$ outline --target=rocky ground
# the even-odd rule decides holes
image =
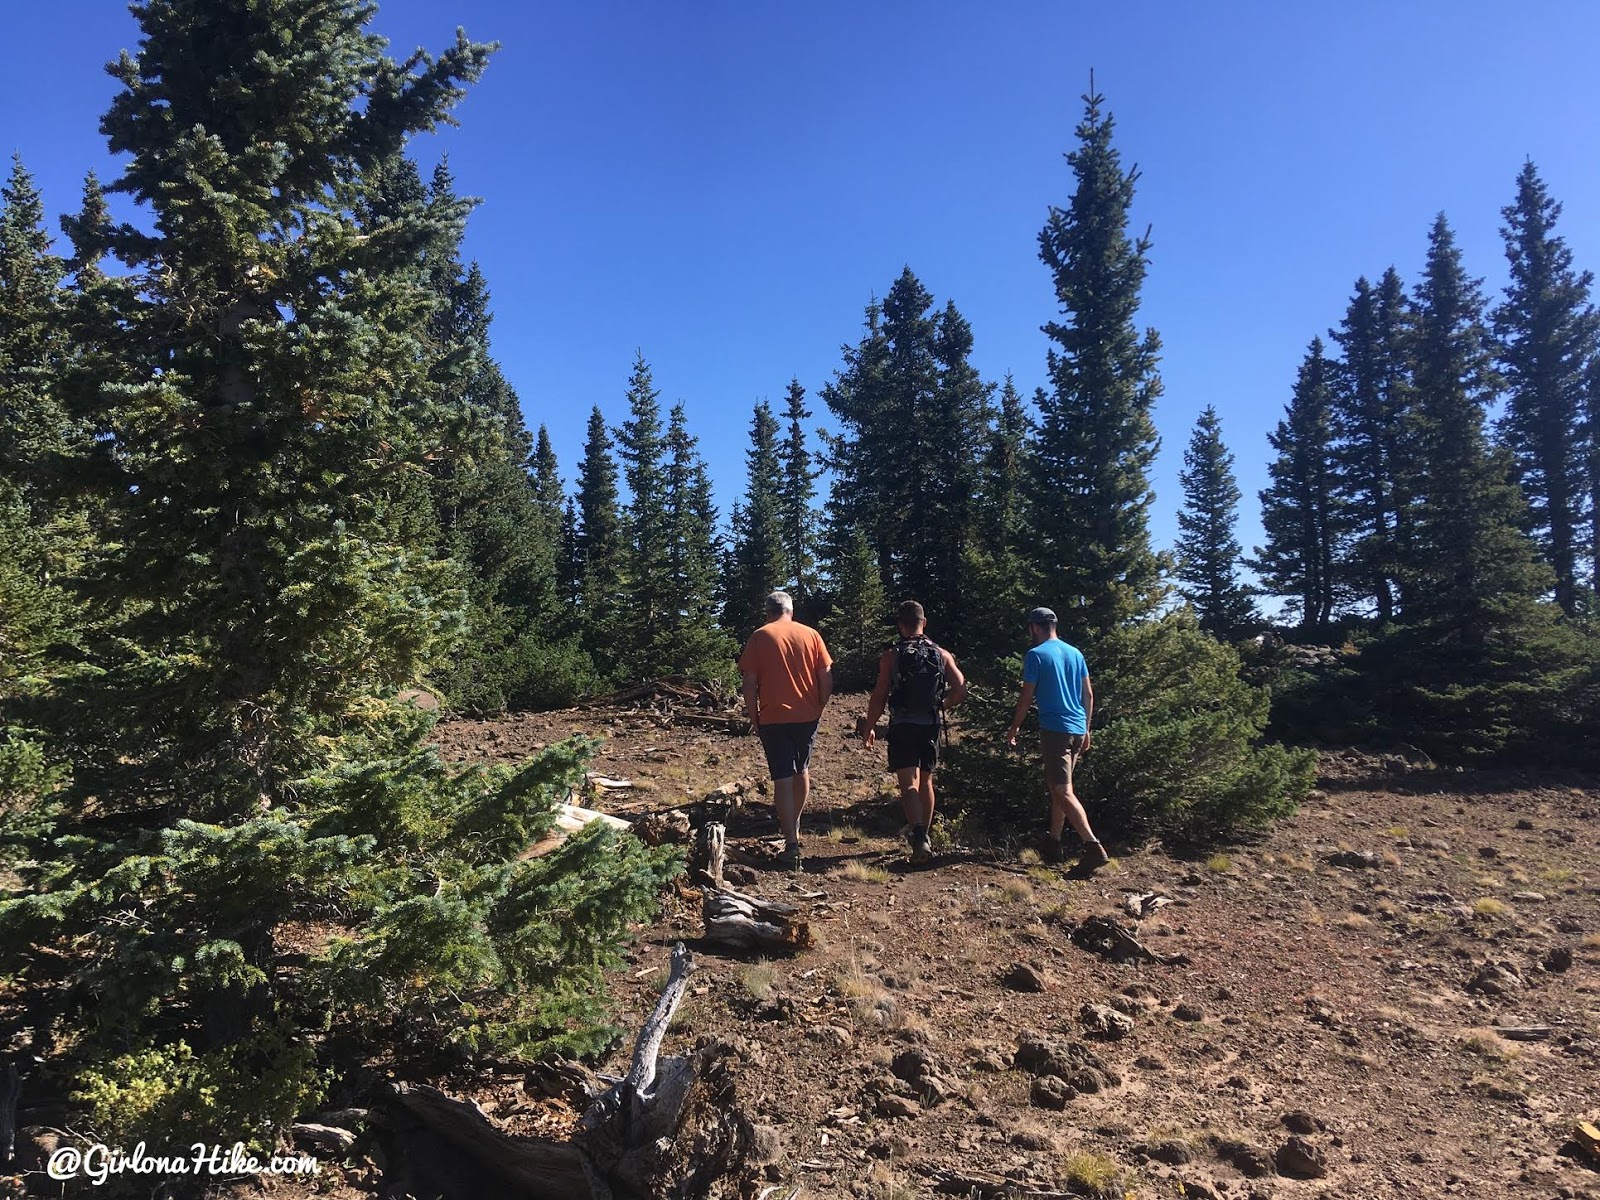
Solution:
[[[1600,1197],[1600,1171],[1570,1142],[1576,1120],[1600,1117],[1600,787],[1594,780],[1439,772],[1413,755],[1326,754],[1319,789],[1297,817],[1258,841],[1199,859],[1172,857],[1159,846],[1123,847],[1111,866],[1089,879],[1045,867],[1008,845],[963,845],[947,836],[932,867],[910,869],[883,761],[851,735],[862,697],[841,697],[818,732],[803,877],[761,868],[775,846],[758,743],[726,733],[675,728],[643,711],[584,710],[445,724],[438,733],[444,754],[465,761],[512,759],[577,731],[604,737],[594,771],[634,786],[595,794],[596,805],[628,818],[694,804],[712,793],[735,801],[729,843],[752,863],[744,890],[801,904],[819,944],[773,962],[702,951],[667,1050],[684,1049],[702,1035],[736,1033],[748,1043],[740,1093],[752,1119],[776,1131],[762,1172],[773,1197],[916,1197],[1007,1177],[1022,1187],[1121,1197]],[[694,893],[681,893],[640,937],[615,988],[620,1023],[635,1026],[655,1000],[672,943],[701,934]],[[1117,962],[1076,944],[1068,934],[1095,914],[1111,916],[1165,962]],[[570,1113],[487,1079],[477,1096],[510,1125],[551,1134]],[[1152,893],[1169,900],[1135,921],[1128,899]]]

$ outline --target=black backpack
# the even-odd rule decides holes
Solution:
[[[946,686],[944,656],[939,647],[924,635],[913,638],[901,638],[896,645],[895,681],[889,700],[891,711],[900,715],[937,716],[942,709]]]

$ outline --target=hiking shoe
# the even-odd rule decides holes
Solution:
[[[921,825],[912,827],[909,835],[910,847],[910,860],[913,865],[922,865],[931,861],[932,855],[931,843],[926,829]]]
[[[801,848],[797,843],[787,845],[778,857],[777,863],[780,869],[799,874],[803,869],[803,862]]]
[[[1102,844],[1098,840],[1085,843],[1078,865],[1084,869],[1092,871],[1105,866],[1109,863],[1110,857]]]
[[[1037,849],[1042,861],[1048,864],[1060,864],[1064,859],[1061,842],[1059,838],[1047,833],[1041,836],[1037,845]]]

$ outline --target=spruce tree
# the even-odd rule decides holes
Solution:
[[[858,529],[844,539],[844,551],[831,562],[829,584],[831,605],[821,630],[833,656],[836,685],[843,690],[857,690],[870,687],[876,676],[877,657],[891,636],[891,615],[875,552],[865,533]]]
[[[1026,487],[1030,471],[1032,424],[1024,402],[1009,372],[1004,379],[978,472],[974,545],[970,557],[970,603],[966,644],[980,653],[994,656],[1014,649],[1014,632],[1019,614],[1029,609],[1032,585],[1025,520]]]
[[[1260,493],[1266,546],[1256,548],[1256,557],[1249,565],[1260,573],[1267,592],[1288,598],[1305,634],[1319,637],[1329,627],[1337,598],[1335,574],[1345,522],[1329,451],[1332,435],[1332,380],[1335,365],[1326,357],[1320,337],[1312,340],[1300,368],[1286,415],[1268,439],[1277,456],[1269,465],[1270,486]]]
[[[1577,610],[1581,548],[1584,542],[1588,463],[1581,437],[1587,367],[1596,351],[1597,318],[1589,299],[1593,273],[1574,270],[1572,251],[1555,231],[1562,207],[1552,199],[1531,160],[1518,173],[1516,201],[1502,210],[1506,223],[1502,230],[1511,276],[1503,301],[1492,314],[1497,354],[1507,387],[1506,415],[1501,427],[1515,457],[1533,528],[1555,576],[1555,599],[1569,616]]]
[[[746,490],[734,519],[724,624],[741,642],[765,620],[764,597],[773,590],[789,586],[792,574],[785,547],[786,533],[783,486],[777,439],[780,426],[766,400],[755,405],[751,426],[751,447],[746,451],[747,473]]]
[[[330,1067],[458,1047],[594,1049],[600,977],[630,923],[648,913],[670,864],[634,843],[597,832],[535,861],[522,852],[552,826],[555,802],[582,777],[584,746],[560,746],[524,768],[450,772],[424,743],[431,719],[396,698],[461,625],[454,569],[426,547],[396,540],[386,507],[396,477],[424,473],[430,453],[481,450],[440,383],[430,324],[438,299],[416,270],[419,245],[440,232],[424,217],[365,237],[359,211],[370,171],[393,159],[409,134],[435,127],[483,69],[490,48],[459,38],[445,54],[390,61],[365,27],[373,6],[302,0],[149,0],[135,9],[144,37],[112,70],[122,86],[101,126],[126,169],[114,187],[142,210],[138,224],[110,222],[93,203],[71,225],[80,269],[69,321],[80,346],[62,380],[69,415],[89,423],[94,437],[71,451],[70,477],[104,505],[105,537],[82,577],[106,631],[53,679],[43,716],[72,756],[72,784],[0,900],[0,971],[44,996],[30,1048],[90,1110],[87,1122],[111,1144],[243,1141],[267,1148],[290,1119],[317,1106]],[[106,249],[130,268],[126,282],[83,278]]]
[[[1112,141],[1114,124],[1099,94],[1090,94],[1077,130],[1078,147],[1066,156],[1077,185],[1066,208],[1052,207],[1039,239],[1040,257],[1052,274],[1061,318],[1043,326],[1052,343],[1047,360],[1051,386],[1042,401],[1030,503],[1038,593],[1064,614],[1066,629],[1093,637],[1129,618],[1152,613],[1162,594],[1162,562],[1150,546],[1147,521],[1152,495],[1147,478],[1160,444],[1150,412],[1161,391],[1158,334],[1135,326],[1151,243],[1147,235],[1131,239],[1126,228],[1139,172],[1124,169]]]
[[[618,678],[617,645],[622,601],[624,542],[616,463],[613,457],[611,435],[601,411],[597,405],[591,410],[577,488],[576,569],[582,605],[581,623],[583,643],[606,678]]]
[[[1561,691],[1575,652],[1568,632],[1555,620],[1558,609],[1542,600],[1553,579],[1523,528],[1527,511],[1515,484],[1509,455],[1491,445],[1485,433],[1485,411],[1499,386],[1479,283],[1466,275],[1452,232],[1442,213],[1431,230],[1425,275],[1416,288],[1416,438],[1427,471],[1420,477],[1416,525],[1408,562],[1412,594],[1403,628],[1362,656],[1390,707],[1387,721],[1435,747],[1462,756],[1493,754],[1528,736],[1540,694]]]
[[[816,581],[815,543],[816,539],[815,484],[819,472],[814,466],[804,424],[813,414],[805,406],[805,390],[796,379],[791,379],[785,398],[785,417],[788,423],[787,436],[778,449],[781,482],[779,488],[783,548],[792,581],[796,612],[804,614],[809,610]]]
[[[529,465],[532,473],[535,505],[541,527],[552,538],[558,537],[562,528],[567,500],[559,465],[546,427],[541,424],[538,429],[534,451]]]
[[[1351,538],[1344,575],[1354,596],[1370,597],[1380,623],[1393,620],[1401,604],[1400,576],[1409,521],[1408,483],[1416,472],[1406,435],[1411,425],[1410,353],[1408,344],[1411,317],[1398,274],[1390,267],[1377,290],[1363,277],[1359,279],[1341,326],[1330,335],[1341,346],[1342,358],[1335,370],[1332,430],[1338,442],[1334,451],[1339,498]]]
[[[624,557],[623,594],[627,620],[621,629],[620,658],[626,678],[647,679],[669,673],[672,655],[666,605],[670,573],[665,448],[659,398],[648,363],[639,352],[631,373],[626,397],[630,416],[615,432],[619,456],[630,496],[624,511]]]
[[[680,401],[670,411],[665,441],[668,568],[668,586],[665,598],[668,668],[672,674],[731,683],[730,667],[737,649],[717,625],[718,515],[712,499],[708,469],[698,450],[697,440],[688,432],[685,406]]]
[[[1237,505],[1241,495],[1232,470],[1233,457],[1222,441],[1220,421],[1213,406],[1207,406],[1197,421],[1180,476],[1186,503],[1178,518],[1180,534],[1177,545],[1180,591],[1198,613],[1201,628],[1224,641],[1238,640],[1257,619],[1250,591],[1237,579],[1242,550],[1235,536]]]

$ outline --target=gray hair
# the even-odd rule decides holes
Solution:
[[[776,618],[783,613],[793,614],[793,602],[791,596],[783,591],[774,591],[765,598],[765,611],[768,618]]]

